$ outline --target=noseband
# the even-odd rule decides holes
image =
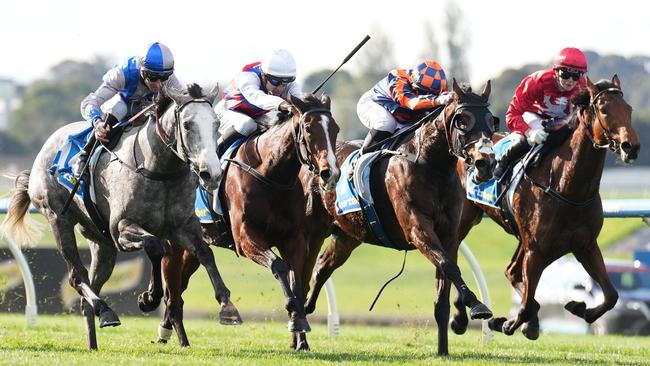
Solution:
[[[608,144],[601,145],[597,143],[595,139],[595,135],[593,131],[593,125],[591,130],[587,127],[588,136],[591,140],[595,149],[603,149],[608,148],[617,155],[620,151],[621,146],[612,136],[612,132],[605,126],[600,115],[599,110],[596,106],[597,101],[603,94],[608,93],[614,93],[619,94],[623,97],[623,92],[618,88],[608,88],[598,92],[590,101],[590,107],[592,108],[595,118],[599,125],[602,130],[605,131],[604,137]]]

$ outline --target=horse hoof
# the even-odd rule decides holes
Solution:
[[[300,318],[302,319],[289,320],[288,325],[288,330],[291,332],[306,333],[311,331],[311,330],[310,326],[305,318]]]
[[[299,342],[295,348],[295,351],[306,352],[308,352],[310,349],[308,343],[305,341],[301,342]]]
[[[508,320],[504,317],[499,317],[497,318],[493,318],[489,320],[488,321],[488,328],[494,331],[501,332],[503,331],[503,324]]]
[[[157,299],[157,300],[152,297],[149,292],[142,292],[138,297],[138,305],[139,309],[143,312],[149,312],[153,311],[159,307],[161,300],[162,299]]]
[[[463,324],[455,319],[452,319],[450,323],[450,327],[455,334],[460,335],[464,334],[466,332],[467,328],[467,323]]]
[[[522,326],[522,332],[527,339],[532,340],[536,340],[538,339],[540,334],[538,326],[531,326],[530,323],[524,323]]]
[[[584,319],[585,317],[586,307],[586,303],[582,302],[571,301],[565,305],[564,308],[568,311],[577,316]]]
[[[116,313],[109,309],[102,312],[99,316],[100,319],[99,324],[100,328],[103,328],[109,326],[113,327],[121,325],[121,323]]]
[[[163,344],[167,344],[168,342],[168,341],[164,339],[160,339],[160,337],[156,342],[156,343]]]
[[[230,305],[223,306],[220,312],[219,316],[220,320],[220,324],[225,325],[241,325],[243,322],[241,317],[238,311],[234,306],[235,305],[230,304]]]
[[[517,328],[513,327],[514,321],[512,320],[507,320],[503,325],[502,332],[506,335],[510,336],[513,335],[516,329]]]
[[[474,320],[477,319],[488,319],[492,318],[493,314],[491,310],[485,305],[481,303],[479,303],[471,308],[470,313],[470,318]]]

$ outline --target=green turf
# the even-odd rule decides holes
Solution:
[[[122,318],[123,326],[98,330],[99,351],[94,352],[86,351],[85,330],[80,316],[39,316],[37,326],[26,326],[23,316],[1,314],[0,319],[0,364],[13,365],[227,365],[235,364],[266,365],[311,365],[332,364],[375,365],[569,365],[648,365],[650,358],[649,339],[639,337],[542,335],[538,341],[531,342],[518,333],[510,337],[497,333],[491,342],[483,346],[479,331],[469,331],[463,336],[450,335],[449,348],[450,356],[442,357],[436,355],[437,332],[433,327],[408,325],[400,327],[375,327],[344,325],[340,337],[329,337],[325,326],[315,325],[308,337],[312,351],[298,354],[288,348],[290,337],[283,322],[246,323],[241,326],[223,326],[208,320],[190,320],[186,323],[192,347],[181,349],[174,337],[169,344],[153,344],[158,321],[146,318]]]

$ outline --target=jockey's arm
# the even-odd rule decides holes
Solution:
[[[506,114],[506,125],[511,131],[523,134],[529,129],[529,125],[524,118],[524,113],[535,110],[534,105],[535,102],[543,92],[536,84],[531,76],[527,76],[522,82],[516,90],[513,96]]]
[[[241,72],[238,76],[236,82],[240,91],[247,101],[261,109],[268,110],[277,110],[279,106],[284,100],[283,98],[276,96],[270,95],[260,89],[261,81],[256,74],[249,72]]]
[[[96,119],[102,117],[102,113],[101,106],[107,101],[118,93],[125,86],[125,78],[123,73],[119,67],[115,67],[106,72],[106,73],[103,77],[103,81],[96,91],[92,92],[81,102],[80,109],[83,118],[92,124]]]
[[[404,78],[398,78],[393,84],[389,86],[389,92],[392,98],[402,106],[412,110],[431,109],[441,104],[438,99],[439,97],[433,94],[427,95],[418,95],[414,93],[408,81]]]

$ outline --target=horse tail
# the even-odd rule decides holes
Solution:
[[[11,194],[7,214],[0,227],[0,238],[10,238],[21,244],[34,244],[42,235],[43,224],[36,221],[30,216],[28,211],[31,201],[28,192],[28,187],[30,174],[30,170],[24,170],[15,177],[7,176],[15,179],[15,187]]]

